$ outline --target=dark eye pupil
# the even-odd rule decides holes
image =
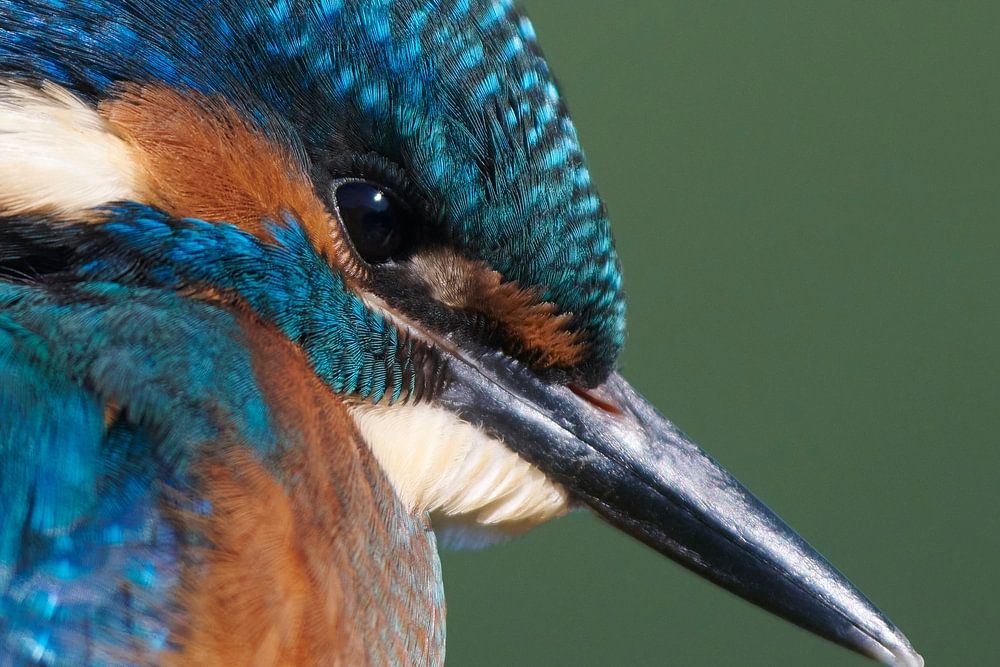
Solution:
[[[335,186],[333,194],[337,211],[356,250],[364,260],[371,264],[383,263],[397,257],[403,248],[406,237],[407,227],[404,212],[391,195],[373,184],[361,181],[347,181]]]

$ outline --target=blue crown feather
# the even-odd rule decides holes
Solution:
[[[310,171],[344,167],[344,157],[373,153],[402,167],[410,186],[427,205],[427,221],[442,238],[557,305],[590,342],[590,357],[577,371],[592,382],[601,379],[612,366],[624,340],[624,313],[619,266],[603,206],[591,183],[573,124],[537,46],[530,23],[506,1],[255,0],[240,3],[142,0],[126,3],[97,0],[71,3],[41,1],[0,3],[0,72],[34,81],[50,79],[93,101],[109,96],[118,82],[156,82],[222,96],[299,155]]]

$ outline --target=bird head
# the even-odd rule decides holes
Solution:
[[[615,370],[625,331],[620,271],[604,207],[592,184],[574,126],[526,19],[505,1],[329,0],[158,3],[7,3],[1,11],[14,37],[3,43],[0,100],[0,208],[9,222],[50,230],[32,241],[47,252],[61,242],[80,276],[173,286],[201,299],[248,309],[302,347],[318,377],[347,405],[357,430],[406,508],[429,517],[439,535],[459,543],[482,543],[518,532],[582,506],[706,578],[820,635],[889,664],[920,664],[904,636],[851,584],[727,472],[646,402]]]

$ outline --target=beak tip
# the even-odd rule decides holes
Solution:
[[[924,658],[907,643],[905,646],[893,651],[892,660],[886,664],[898,667],[924,667]]]
[[[865,653],[878,662],[891,667],[924,667],[924,658],[914,650],[904,635],[896,629],[891,635],[879,641],[872,640]]]
[[[893,652],[889,660],[883,662],[883,664],[895,667],[924,667],[924,658],[914,650],[910,649],[903,652]]]

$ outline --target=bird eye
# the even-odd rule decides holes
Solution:
[[[381,264],[400,257],[405,253],[409,234],[412,226],[408,210],[392,195],[384,189],[368,181],[343,179],[334,183],[331,192],[333,206],[358,254],[369,264]]]

